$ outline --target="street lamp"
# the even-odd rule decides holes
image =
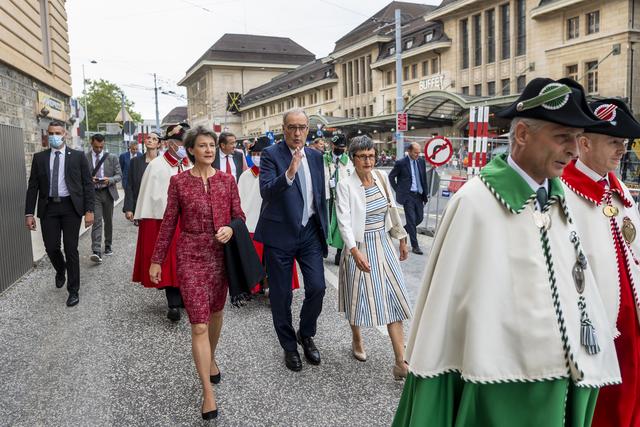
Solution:
[[[89,130],[89,113],[87,103],[86,83],[85,72],[85,66],[83,62],[82,66],[83,82],[83,94],[85,98],[84,102],[85,116],[85,131],[88,132]],[[97,61],[91,59],[90,63],[93,64],[97,64]]]

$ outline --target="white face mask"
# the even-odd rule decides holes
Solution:
[[[261,156],[252,155],[251,158],[252,161],[255,166],[259,167],[260,165],[260,160]]]
[[[180,160],[184,159],[187,155],[187,154],[186,150],[184,146],[178,146],[177,150],[176,151],[176,155]]]

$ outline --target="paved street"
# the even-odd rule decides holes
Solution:
[[[189,326],[185,314],[178,324],[167,321],[163,292],[145,289],[129,282],[137,229],[124,220],[117,207],[114,228],[114,255],[97,267],[89,261],[90,236],[87,232],[80,240],[82,286],[79,307],[65,307],[66,291],[55,289],[53,282],[54,272],[47,258],[0,297],[0,375],[1,379],[0,425],[111,426],[177,426],[200,425],[200,390],[191,356]],[[365,330],[365,343],[369,358],[365,363],[355,361],[350,355],[350,332],[347,322],[337,312],[337,292],[334,286],[337,272],[331,255],[327,261],[327,292],[316,339],[323,358],[322,366],[314,367],[303,362],[303,371],[295,374],[285,368],[272,324],[267,301],[259,299],[240,309],[228,306],[217,359],[223,375],[221,384],[215,388],[220,412],[216,425],[225,426],[346,426],[385,426],[390,424],[403,386],[392,379],[393,354],[387,336],[374,328]],[[415,299],[426,256],[412,256],[403,264],[412,303]],[[294,294],[294,319],[300,307],[302,290]],[[430,239],[421,235],[423,248],[430,249]]]

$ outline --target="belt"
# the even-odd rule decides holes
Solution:
[[[108,190],[108,187],[98,187],[94,188],[95,191],[106,190]]]
[[[423,193],[418,192],[414,191],[410,191],[411,194],[421,196]]]
[[[70,200],[70,196],[66,196],[64,197],[49,197],[48,200],[49,202],[56,203],[61,203],[65,201]]]

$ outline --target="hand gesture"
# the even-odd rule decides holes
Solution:
[[[364,272],[369,273],[371,272],[370,265],[367,260],[365,255],[361,252],[355,247],[351,249],[351,253],[354,259],[356,265],[358,269]]]
[[[292,159],[288,169],[287,168],[286,174],[289,179],[292,180],[294,179],[300,164],[302,160],[302,150],[305,148],[297,147],[292,155]]]
[[[218,231],[215,236],[215,237],[220,243],[225,244],[230,240],[233,234],[233,230],[231,227],[227,226],[222,226]]]
[[[32,216],[27,216],[25,219],[25,225],[28,230],[32,231],[36,231],[36,229],[37,227],[35,218]]]
[[[150,280],[155,284],[156,284],[160,283],[161,279],[161,272],[162,268],[160,264],[152,263],[149,270]]]

